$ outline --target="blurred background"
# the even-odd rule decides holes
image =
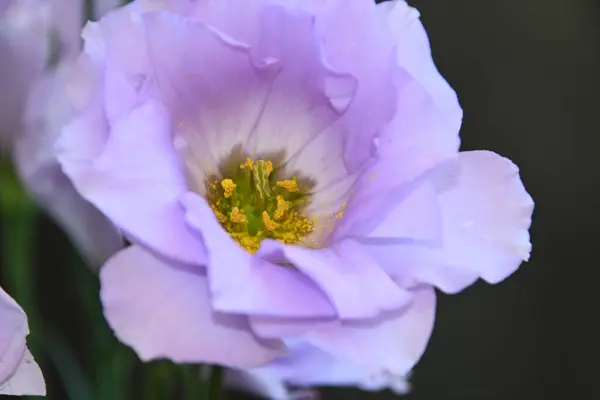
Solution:
[[[600,66],[598,61],[600,20],[600,2],[592,0],[413,0],[408,2],[420,10],[438,67],[458,93],[465,114],[462,132],[463,150],[490,149],[512,159],[521,169],[522,180],[537,203],[532,230],[533,252],[531,260],[507,281],[495,286],[479,283],[455,297],[440,294],[436,324],[430,346],[412,374],[413,391],[406,400],[529,400],[548,397],[568,399],[600,399],[598,379],[600,301],[595,291],[600,265],[597,255],[600,197],[600,170],[597,166],[600,140]],[[93,400],[166,399],[172,386],[195,387],[195,369],[174,368],[168,363],[141,364],[132,352],[117,343],[102,316],[98,298],[98,278],[85,267],[64,233],[20,191],[5,159],[1,168],[0,241],[2,245],[0,283],[23,307],[30,317],[30,345],[46,376],[49,400]],[[392,399],[392,393],[368,393],[347,389],[323,389],[323,399]],[[243,399],[245,395],[232,393],[226,398]]]

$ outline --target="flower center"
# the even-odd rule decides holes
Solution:
[[[251,253],[255,253],[259,248],[262,239],[270,238],[286,244],[296,244],[315,230],[313,222],[301,213],[302,208],[310,201],[310,196],[298,184],[296,177],[285,180],[276,180],[273,174],[274,167],[271,161],[260,159],[255,161],[248,157],[245,163],[224,179],[217,179],[209,173],[206,185],[207,189],[207,200],[222,226],[237,243]]]

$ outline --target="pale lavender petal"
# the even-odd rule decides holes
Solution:
[[[403,244],[391,244],[383,242],[369,242],[369,247],[372,255],[389,274],[401,278],[433,284],[448,293],[454,293],[464,289],[480,277],[491,283],[497,283],[512,274],[524,260],[528,259],[531,248],[528,230],[533,209],[533,202],[520,181],[517,167],[509,160],[487,151],[461,153],[458,161],[440,166],[431,176],[438,193],[444,228],[442,246],[431,248],[407,241]]]
[[[41,370],[28,349],[26,349],[23,359],[15,372],[8,380],[4,382],[0,381],[0,394],[4,395],[21,396],[27,395],[30,396],[46,396],[46,388],[44,379]]]
[[[26,317],[23,311],[13,299],[0,287],[0,394],[9,395],[45,395],[45,383],[40,370],[26,346],[25,339],[29,332]]]
[[[391,244],[387,241],[375,240],[367,240],[365,244],[371,255],[386,272],[395,279],[402,282],[403,287],[412,286],[420,282],[433,285],[447,293],[457,293],[474,283],[479,277],[476,272],[445,263],[440,257],[436,257],[440,250],[418,243],[412,240]]]
[[[89,174],[95,157],[99,156],[108,137],[108,127],[102,109],[98,107],[91,107],[86,109],[63,127],[59,138],[56,143],[56,154],[64,172],[73,182],[80,192],[79,185],[85,183],[87,175]],[[86,92],[82,97],[88,97]]]
[[[22,361],[26,350],[26,337],[29,333],[26,316],[23,311],[15,301],[0,287],[0,385],[12,376]]]
[[[106,318],[119,339],[133,348],[143,361],[166,358],[179,363],[208,363],[240,368],[247,368],[264,364],[282,352],[282,346],[279,342],[258,340],[250,331],[246,317],[215,312],[211,306],[207,279],[197,271],[166,263],[137,246],[133,246],[112,257],[101,271],[101,296]]]
[[[119,118],[129,113],[148,97],[148,87],[152,81],[152,72],[155,67],[151,64],[148,54],[148,44],[146,40],[145,28],[138,13],[144,2],[136,1],[123,8],[121,12],[110,13],[98,23],[90,24],[97,33],[97,37],[86,38],[86,43],[101,42],[104,59],[102,64],[104,77],[102,87],[103,104],[109,124],[114,125]]]
[[[350,203],[347,212],[352,213],[358,208],[376,209],[372,201],[387,196],[392,189],[411,183],[427,171],[440,163],[456,157],[460,142],[458,135],[462,119],[462,112],[455,93],[439,73],[433,61],[426,33],[418,19],[419,13],[407,5],[405,1],[399,0],[376,6],[381,16],[389,21],[390,28],[396,37],[397,63],[399,68],[394,75],[394,81],[397,91],[396,112],[392,120],[383,130],[377,141],[379,159],[361,178],[357,185],[357,193]]]
[[[306,341],[297,340],[288,342],[289,354],[283,356],[264,366],[251,370],[247,374],[247,379],[251,381],[267,382],[273,385],[282,382],[298,387],[331,386],[355,386],[365,390],[376,391],[390,388],[399,394],[405,394],[411,389],[406,377],[393,375],[382,371],[370,371],[357,364],[348,363],[339,359]]]
[[[426,242],[431,244],[440,242],[442,233],[442,220],[436,192],[430,183],[423,180],[419,180],[407,185],[392,187],[383,197],[378,189],[369,194],[369,187],[364,188],[366,193],[362,196],[353,198],[350,205],[344,215],[340,226],[335,232],[335,237],[339,238],[347,236],[375,239],[386,239],[381,242],[393,243],[401,239],[408,239]],[[380,181],[373,184],[383,186],[390,176],[381,174],[369,176],[369,181]],[[363,183],[357,184],[357,190],[363,188]],[[356,206],[354,202],[361,202]]]
[[[409,6],[405,0],[393,0],[377,4],[377,11],[388,23],[395,40],[397,64],[415,78],[429,94],[438,107],[443,110],[448,118],[447,122],[450,128],[460,126],[460,118],[462,114],[455,92],[437,69],[433,60],[428,36],[423,25],[419,19],[420,15],[417,10]],[[458,137],[451,135],[447,138],[451,144],[453,139],[456,147]]]
[[[336,309],[339,317],[343,319],[350,319],[371,318],[384,311],[397,310],[407,305],[412,299],[411,294],[400,288],[372,259],[359,243],[348,239],[333,245],[329,248],[316,250],[303,248],[295,246],[284,246],[283,251],[287,259],[304,274],[308,276],[326,293]]]
[[[160,93],[170,107],[176,121],[179,146],[188,153],[183,155],[195,181],[203,182],[204,174],[238,146],[247,154],[254,157],[283,153],[286,169],[295,174],[301,164],[303,173],[321,177],[319,185],[345,177],[346,171],[341,156],[343,151],[340,130],[324,132],[340,115],[338,108],[345,109],[344,103],[350,103],[357,84],[352,77],[331,71],[323,64],[316,41],[310,34],[312,28],[310,15],[276,6],[266,6],[257,14],[256,27],[260,33],[260,40],[254,49],[242,39],[234,39],[206,26],[165,14],[150,14],[144,18],[149,45],[150,59],[161,61],[156,69],[156,79],[161,82]],[[190,52],[188,48],[203,48],[204,52]],[[340,157],[330,156],[335,151]]]
[[[491,283],[496,283],[502,281],[516,270],[523,261],[528,261],[531,250],[529,231],[534,204],[532,199],[525,189],[519,175],[519,168],[509,160],[489,151],[461,152],[457,165],[458,170],[450,171],[441,171],[437,176],[440,193],[439,198],[444,221],[444,257],[449,263],[477,272],[482,278]]]
[[[302,0],[298,1],[278,1],[279,7],[266,7],[262,10],[263,2],[235,2],[237,18],[229,12],[232,2],[197,2],[196,10],[190,14],[196,18],[218,27],[221,31],[254,47],[272,46],[278,42],[282,43],[283,49],[294,49],[289,55],[268,54],[276,59],[291,60],[303,57],[303,51],[307,49],[306,45],[314,42],[315,37],[324,63],[331,69],[351,75],[360,83],[355,90],[349,90],[349,84],[329,85],[337,88],[344,87],[342,101],[345,111],[327,131],[317,137],[302,154],[304,167],[312,168],[316,171],[332,168],[332,160],[343,158],[347,166],[354,169],[362,165],[372,152],[371,142],[378,129],[390,120],[393,113],[395,92],[390,78],[395,64],[392,38],[372,2],[339,0],[329,1]],[[309,13],[314,21],[307,30],[297,29],[302,25],[287,17],[306,19],[299,10]],[[287,70],[309,70],[315,58],[290,65],[284,61]],[[322,159],[322,150],[329,143],[319,142],[340,135],[340,142]],[[284,117],[285,112],[276,112],[288,127],[299,115],[290,115],[292,119]],[[280,13],[279,17],[260,21],[258,30],[255,25],[266,12],[268,14]],[[283,103],[277,102],[274,106],[283,107]],[[281,135],[281,131],[275,130],[274,135]],[[277,22],[283,25],[286,29],[277,26]],[[298,46],[290,41],[303,43]],[[294,164],[300,165],[299,161],[293,160]],[[292,76],[298,72],[287,73]],[[344,80],[332,80],[338,83]]]
[[[76,186],[80,193],[106,215],[133,240],[145,245],[174,259],[193,264],[202,264],[206,261],[202,243],[190,233],[185,223],[183,211],[178,202],[179,196],[187,190],[184,174],[171,142],[169,118],[164,109],[159,103],[150,101],[142,105],[115,125],[101,155],[77,182]],[[77,165],[67,164],[63,158],[63,167],[68,166],[65,170],[71,177],[81,172]],[[62,141],[63,147],[67,138],[77,139],[76,133],[68,136],[64,135]],[[85,130],[80,130],[79,135],[85,135]],[[72,126],[66,129],[77,129]]]
[[[249,321],[251,326],[256,335],[262,338],[269,339],[290,339],[303,336],[308,332],[313,330],[317,330],[322,327],[327,327],[333,322],[337,321],[337,317],[305,317],[301,318],[295,317],[288,318],[275,316],[249,315]]]
[[[301,386],[344,385],[354,384],[367,376],[367,371],[354,364],[344,363],[339,359],[306,341],[290,341],[288,345],[290,353],[275,360],[267,365],[250,371],[256,375],[271,377],[294,385]]]
[[[299,172],[317,178],[315,191],[347,176],[344,154],[348,132],[335,122],[344,115],[352,102],[358,86],[356,78],[348,74],[336,72],[327,66],[320,50],[320,44],[314,34],[314,20],[310,14],[290,7],[265,5],[260,12],[258,28],[260,39],[252,56],[257,60],[277,60],[281,68],[254,132],[246,146],[259,154],[267,154],[285,151],[285,170],[291,174]]]
[[[214,308],[221,311],[259,315],[290,317],[330,317],[335,315],[335,311],[323,293],[307,278],[297,271],[274,264],[264,259],[249,254],[232,240],[219,224],[213,212],[204,199],[193,193],[189,193],[181,199],[186,211],[186,220],[200,235],[206,247],[208,256],[207,270]]]
[[[412,168],[402,174],[410,174],[412,169],[419,167],[423,171],[431,167],[440,161],[456,153],[460,144],[458,133],[462,122],[462,110],[458,102],[456,94],[438,71],[432,58],[428,37],[419,19],[419,13],[402,0],[397,0],[378,5],[378,10],[387,21],[396,39],[396,60],[401,69],[396,78],[398,93],[397,111],[395,117],[382,136],[380,149],[383,155],[403,160],[403,164]]]
[[[155,79],[160,82],[159,95],[168,106],[174,120],[176,140],[196,190],[203,191],[204,180],[209,170],[216,171],[219,161],[230,155],[234,147],[245,145],[255,128],[271,89],[272,82],[277,72],[276,66],[265,65],[259,68],[252,63],[248,49],[244,44],[235,42],[205,25],[189,21],[168,13],[153,13],[145,16],[143,22],[147,36],[149,56],[155,65]],[[203,51],[190,51],[190,49],[203,49]]]
[[[228,369],[225,376],[223,385],[228,388],[232,388],[241,391],[270,400],[292,400],[292,396],[287,387],[284,381],[270,374],[266,374],[257,372]]]
[[[312,6],[316,16],[315,28],[322,41],[322,47],[327,61],[334,69],[351,74],[359,81],[358,89],[351,105],[339,122],[347,131],[347,144],[344,155],[346,163],[350,171],[357,172],[373,154],[373,139],[394,115],[396,96],[392,78],[395,67],[394,40],[388,28],[379,16],[374,2],[359,0],[334,0],[320,3],[318,7]]]
[[[371,371],[386,371],[393,375],[405,376],[419,360],[425,349],[432,331],[435,317],[436,300],[434,288],[428,287],[423,287],[415,290],[415,297],[411,306],[400,312],[391,312],[386,316],[381,316],[375,319],[353,322],[348,321],[339,323],[309,334],[310,340],[316,345],[346,362],[353,363]]]

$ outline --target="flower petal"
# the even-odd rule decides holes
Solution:
[[[236,13],[228,12],[233,2],[196,2],[194,17],[216,27],[230,36],[249,44],[252,48],[271,49],[279,44],[286,54],[267,54],[277,59],[290,61],[303,58],[306,49],[318,49],[321,55],[316,59],[313,55],[303,62],[287,63],[282,72],[292,76],[289,71],[310,69],[315,61],[323,62],[332,69],[352,76],[360,83],[352,90],[346,90],[350,85],[325,85],[337,88],[344,87],[343,95],[335,98],[334,104],[343,104],[344,113],[327,132],[318,136],[301,155],[310,161],[310,168],[332,168],[332,177],[336,168],[331,161],[328,166],[322,155],[322,148],[330,150],[327,156],[335,161],[343,158],[347,167],[354,173],[372,153],[371,141],[378,129],[389,121],[393,113],[395,92],[390,77],[395,66],[393,42],[389,31],[372,2],[360,0],[353,1],[341,0],[324,1],[318,0],[278,1],[275,7],[267,2],[235,2]],[[327,147],[327,143],[318,142],[340,134],[344,146]],[[275,111],[288,127],[290,119],[297,120],[297,116]],[[284,108],[286,103],[277,100],[275,107]],[[287,132],[275,131],[276,135],[287,135]],[[333,79],[338,83],[343,80]]]
[[[248,378],[268,383],[275,384],[282,381],[297,387],[332,386],[357,386],[364,390],[376,391],[390,388],[400,395],[408,392],[410,387],[405,377],[396,377],[382,373],[371,373],[358,365],[346,363],[306,341],[293,341],[288,343],[290,353],[275,360],[267,365],[249,371]]]
[[[334,123],[347,112],[358,87],[358,82],[354,76],[335,71],[327,65],[318,39],[314,34],[314,16],[301,10],[280,5],[265,5],[261,10],[258,25],[260,40],[252,55],[256,59],[278,60],[281,69],[273,84],[269,97],[256,128],[247,145],[258,154],[285,152],[285,169],[288,174],[302,173],[316,181],[315,191],[345,177],[347,173],[344,157],[344,148],[347,144],[347,131]]]
[[[23,359],[26,347],[26,337],[29,333],[26,316],[23,311],[13,299],[0,287],[0,384],[4,382],[13,375]]]
[[[352,240],[345,240],[326,249],[315,250],[292,246],[284,246],[283,251],[287,259],[303,273],[311,278],[326,293],[336,309],[339,317],[343,319],[370,318],[375,316],[384,311],[397,310],[407,305],[412,299],[411,294],[403,290],[382,271],[360,244]]]
[[[296,271],[273,264],[264,259],[249,254],[234,242],[219,224],[213,212],[204,199],[193,193],[188,193],[181,199],[186,211],[186,220],[200,234],[208,252],[207,272],[215,309],[222,311],[272,316],[309,317],[334,316],[335,312],[325,295],[307,278]]]
[[[250,156],[255,156],[246,144],[256,128],[278,71],[277,65],[256,66],[252,63],[248,47],[244,44],[236,42],[208,26],[165,13],[150,13],[143,18],[151,62],[155,67],[155,78],[160,84],[160,94],[175,119],[177,144],[188,166],[188,170],[197,186],[196,190],[202,193],[205,176],[211,169],[216,172],[220,162],[232,153],[234,148],[243,146]],[[190,49],[203,49],[200,51],[190,51]]]
[[[3,382],[0,379],[0,394],[4,395],[19,396],[46,396],[46,388],[44,379],[40,369],[29,350],[26,349],[23,359],[15,372],[7,381]]]
[[[451,175],[449,171],[440,171],[438,184],[440,188],[440,205],[444,220],[444,258],[449,263],[477,272],[482,278],[491,283],[498,283],[513,273],[523,261],[528,261],[531,250],[529,231],[534,204],[532,198],[526,191],[520,179],[518,167],[509,160],[489,151],[461,152],[457,165],[456,175]]]
[[[391,244],[387,241],[377,240],[369,240],[364,243],[371,255],[386,272],[397,281],[402,282],[402,287],[409,287],[421,283],[427,283],[433,285],[446,293],[457,293],[474,283],[479,277],[476,272],[444,263],[437,255],[440,251],[409,239]]]
[[[390,28],[395,38],[397,64],[404,69],[417,80],[430,95],[439,107],[449,112],[448,116],[453,115],[455,124],[460,122],[455,118],[462,114],[459,107],[456,94],[437,69],[432,57],[430,45],[426,31],[419,18],[420,14],[417,10],[409,6],[405,0],[392,0],[394,1],[383,2],[377,5],[377,10],[383,18],[387,20]]]
[[[403,244],[369,242],[368,246],[372,255],[389,274],[405,279],[411,279],[435,285],[447,293],[455,293],[464,289],[480,277],[491,283],[496,283],[506,278],[518,268],[522,261],[528,259],[531,248],[528,230],[533,209],[533,202],[519,178],[517,167],[507,159],[487,151],[461,152],[458,161],[442,165],[430,175],[438,193],[444,228],[442,247],[434,248],[407,241]]]
[[[160,104],[150,101],[138,107],[128,116],[120,120],[114,127],[101,155],[93,164],[92,169],[75,184],[79,192],[105,214],[134,241],[172,258],[187,263],[202,264],[206,261],[202,243],[189,232],[184,221],[184,214],[178,203],[178,197],[188,189],[181,166],[171,142],[169,119],[164,109]],[[73,177],[72,169],[67,165],[66,172]],[[86,131],[78,133],[84,135]]]
[[[301,173],[318,179],[316,185],[319,190],[344,177],[348,174],[343,159],[348,136],[344,127],[334,123],[343,116],[352,102],[358,86],[354,76],[331,69],[326,62],[321,39],[314,34],[314,16],[298,7],[287,4],[274,4],[262,2],[235,2],[235,13],[230,12],[233,2],[197,2],[194,14],[196,18],[218,29],[229,41],[247,49],[251,56],[253,63],[223,62],[224,56],[216,57],[217,62],[212,63],[205,61],[206,55],[193,55],[203,67],[214,64],[220,67],[213,73],[227,78],[206,81],[235,86],[234,97],[227,90],[213,91],[227,97],[221,120],[227,119],[254,122],[249,129],[233,130],[239,134],[244,133],[248,139],[242,143],[244,151],[255,157],[269,156],[280,158],[289,174]],[[251,66],[258,70],[263,85],[254,89],[257,71],[243,71],[232,73],[241,66],[247,70]],[[251,113],[252,119],[245,118],[246,113],[237,111],[232,114],[226,109],[235,103],[238,109],[258,110]],[[231,145],[224,150],[230,151],[238,142],[221,134],[216,136]],[[252,108],[240,107],[240,100],[245,100]],[[170,40],[165,42],[172,48]],[[231,70],[222,68],[229,65]],[[186,65],[179,62],[175,65]]]
[[[273,400],[288,400],[297,399],[288,389],[284,381],[272,375],[258,372],[228,369],[226,372],[223,385],[228,388],[232,388],[238,390],[266,399]],[[310,400],[308,399],[302,398],[302,400]]]
[[[211,307],[207,279],[197,272],[166,263],[137,246],[133,246],[112,257],[101,271],[101,297],[106,318],[119,339],[133,348],[142,360],[166,358],[178,363],[214,363],[237,368],[247,368],[263,364],[281,353],[282,347],[277,341],[263,341],[256,339],[249,329],[246,317],[224,314],[213,311]]]
[[[351,74],[359,81],[358,89],[350,106],[338,123],[347,130],[345,139],[347,143],[344,155],[346,164],[351,172],[357,172],[373,154],[373,138],[394,116],[396,94],[392,79],[395,67],[394,41],[387,26],[383,23],[374,2],[359,0],[333,0],[321,3],[319,8],[313,7],[316,15],[316,32],[321,38],[323,50],[327,61],[336,70]]]
[[[415,240],[430,243],[440,243],[442,233],[442,220],[436,192],[432,185],[423,180],[417,180],[410,184],[393,187],[382,197],[380,190],[374,190],[371,194],[369,187],[363,188],[361,183],[356,190],[365,190],[365,194],[351,200],[350,206],[343,217],[341,225],[335,233],[337,238],[347,236],[374,239],[383,239],[382,242],[392,243],[407,239]],[[372,175],[369,180],[380,180],[375,185],[384,185],[389,177],[384,175],[380,176]],[[352,204],[359,201],[358,205]]]
[[[415,290],[415,297],[412,305],[403,311],[390,313],[386,316],[381,316],[375,319],[360,322],[350,321],[343,322],[307,335],[314,344],[342,360],[362,366],[367,370],[374,371],[386,371],[394,375],[405,376],[419,360],[425,349],[432,332],[435,316],[435,290],[430,287],[423,287]]]
[[[378,139],[379,161],[370,172],[376,175],[389,176],[388,187],[409,183],[439,163],[455,157],[460,144],[460,139],[458,135],[462,120],[462,110],[458,102],[456,94],[436,69],[432,56],[427,35],[419,19],[419,13],[402,0],[395,0],[378,5],[377,9],[382,17],[387,20],[396,40],[396,62],[400,68],[394,77],[397,91],[396,114]],[[391,176],[388,171],[395,171]]]

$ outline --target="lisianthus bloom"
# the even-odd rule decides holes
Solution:
[[[65,229],[89,264],[98,267],[123,246],[117,229],[95,208],[79,195],[68,178],[63,173],[54,153],[54,143],[63,124],[71,117],[72,109],[66,97],[67,86],[66,77],[72,69],[71,65],[81,50],[80,32],[83,25],[83,0],[12,0],[6,2],[0,18],[0,88],[0,144],[4,153],[12,159],[23,184],[35,200],[48,211],[58,224]],[[97,0],[96,4],[99,12],[114,4],[116,0]]]
[[[0,394],[7,395],[46,395],[45,384],[41,371],[26,346],[26,336],[29,334],[26,315],[16,302],[0,287]]]
[[[215,363],[244,370],[264,366],[282,367],[297,340],[359,370],[363,376],[401,377],[411,370],[425,349],[434,324],[436,286],[447,292],[458,292],[480,278],[495,283],[509,276],[530,253],[528,231],[533,203],[521,183],[515,164],[489,151],[458,153],[462,112],[454,92],[436,70],[418,13],[401,0],[377,6],[369,0],[293,1],[274,0],[182,1],[135,1],[83,29],[85,45],[73,83],[76,117],[64,128],[57,144],[60,163],[78,191],[118,226],[133,245],[113,256],[101,269],[101,294],[106,318],[120,340],[132,347],[143,360],[166,358],[182,363]]]

